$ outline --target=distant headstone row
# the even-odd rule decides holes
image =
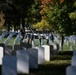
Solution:
[[[57,48],[56,44],[52,43],[54,42],[49,41],[50,43],[50,45],[43,45],[35,47],[33,47],[33,49],[31,44],[24,43],[20,43],[20,45],[18,45],[18,40],[20,36],[20,33],[18,34],[14,42],[14,47],[13,49],[11,45],[7,45],[10,40],[12,37],[13,35],[14,37],[15,33],[11,33],[7,38],[4,43],[5,44],[0,44],[1,48],[0,46],[0,54],[2,54],[0,57],[0,65],[2,65],[2,75],[10,75],[25,74],[29,74],[30,71],[28,70],[33,69],[37,69],[39,64],[42,64],[46,61],[50,61],[50,56],[56,53],[54,52],[57,52]]]

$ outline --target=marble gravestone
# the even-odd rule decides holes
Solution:
[[[42,45],[43,48],[44,46],[44,53],[45,55],[44,54],[45,61],[50,61],[50,46],[48,45]]]
[[[66,75],[76,75],[76,66],[68,66],[66,69]]]
[[[0,42],[0,47],[3,47],[3,54],[5,50],[5,44],[1,43]]]
[[[45,60],[44,59],[44,48],[40,46],[34,48],[38,49],[38,64],[43,64]]]
[[[71,64],[72,66],[76,66],[76,56],[73,56],[71,60]]]
[[[15,56],[4,56],[2,62],[2,75],[17,75],[17,67],[15,66],[17,66],[16,62],[17,60]]]
[[[2,61],[3,55],[3,47],[0,47],[0,65],[2,65]]]
[[[38,50],[34,48],[31,48],[26,51],[29,53],[29,65],[31,69],[37,69],[38,67]]]
[[[17,60],[17,73],[20,74],[29,74],[29,56],[27,51],[23,50],[19,50],[16,52]]]

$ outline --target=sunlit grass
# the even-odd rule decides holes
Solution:
[[[57,65],[57,66],[69,64],[72,62],[69,60],[52,60],[49,62],[45,62],[44,66],[45,65],[49,65],[50,63],[51,67],[53,65]]]
[[[13,45],[14,43],[14,41],[16,37],[13,37],[8,44],[9,45]]]
[[[2,40],[0,40],[1,43],[5,43],[3,42],[7,39],[6,38],[2,38]]]

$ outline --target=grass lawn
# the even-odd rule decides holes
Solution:
[[[9,45],[13,45],[14,43],[15,37],[13,37],[8,44]]]
[[[0,40],[1,43],[5,43],[3,42],[7,39],[6,38],[2,38],[4,39]]]

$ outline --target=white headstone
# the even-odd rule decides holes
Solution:
[[[38,50],[34,48],[31,48],[27,50],[29,54],[29,64],[31,69],[35,69],[38,68]]]
[[[16,52],[17,58],[17,73],[20,74],[29,74],[29,56],[27,51],[23,50],[19,50]]]
[[[5,56],[3,57],[2,66],[2,75],[17,75],[17,68],[16,65],[17,67],[16,60],[17,60],[15,56]]]
[[[3,55],[3,47],[0,47],[0,65],[2,65],[2,61]]]
[[[66,69],[66,75],[76,75],[76,66],[68,66]]]
[[[44,56],[45,60],[46,61],[50,61],[50,46],[48,45],[42,45],[43,48],[44,46],[44,50],[45,58]]]
[[[44,59],[44,48],[39,46],[34,48],[38,49],[38,64],[43,64],[45,60]]]
[[[72,63],[71,64],[72,66],[76,66],[76,56],[73,56],[71,60]]]

